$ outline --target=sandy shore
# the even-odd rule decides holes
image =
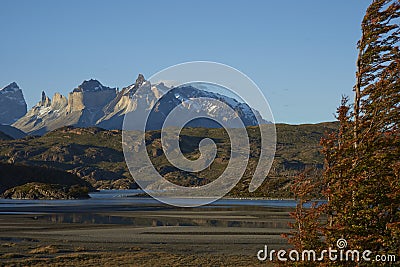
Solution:
[[[287,225],[289,208],[239,207],[215,207],[196,209],[157,209],[132,211],[104,212],[75,212],[61,213],[57,212],[19,215],[5,214],[0,215],[0,266],[75,266],[79,265],[88,266],[232,266],[267,266],[266,262],[260,263],[255,254],[266,244],[272,248],[287,248],[286,240],[280,237],[281,233],[288,231]]]

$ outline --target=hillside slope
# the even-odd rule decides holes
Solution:
[[[118,189],[137,188],[125,164],[121,142],[121,130],[106,130],[94,127],[86,128],[76,128],[68,126],[58,129],[39,137],[28,137],[17,140],[1,141],[0,152],[0,161],[4,162],[55,168],[70,172],[85,180],[96,188],[104,188]],[[268,197],[291,197],[289,187],[294,177],[306,168],[314,168],[316,178],[320,177],[323,165],[323,155],[321,155],[319,141],[325,132],[335,131],[337,123],[322,123],[313,125],[295,125],[277,124],[277,147],[276,156],[271,170],[266,180],[260,188],[251,195],[248,191],[248,186],[257,163],[260,144],[258,127],[248,127],[251,150],[250,160],[244,176],[240,183],[231,191],[231,195],[245,197],[253,196]],[[196,186],[208,183],[218,177],[224,170],[229,160],[230,150],[230,143],[224,129],[218,128],[184,128],[181,133],[181,148],[186,157],[195,158],[199,157],[198,144],[204,137],[212,138],[216,143],[218,148],[217,157],[209,168],[197,173],[187,173],[173,167],[166,159],[161,146],[160,137],[160,131],[151,131],[146,133],[147,150],[156,169],[167,179],[174,183],[186,186]]]

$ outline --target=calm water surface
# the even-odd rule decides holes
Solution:
[[[0,199],[0,214],[28,214],[37,213],[82,212],[132,211],[139,210],[145,210],[164,209],[173,208],[152,198],[146,197],[135,197],[135,195],[143,193],[143,190],[102,190],[90,194],[91,199],[77,200],[22,200]],[[226,198],[217,201],[204,207],[205,208],[227,208],[239,206],[264,207],[280,207],[285,208],[295,207],[296,203],[294,200],[273,200],[251,199],[230,199]]]

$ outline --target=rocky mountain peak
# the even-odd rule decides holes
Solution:
[[[45,91],[42,91],[42,95],[40,105],[45,107],[49,107],[51,104],[51,99],[46,95]]]
[[[60,110],[64,109],[67,105],[68,103],[68,99],[59,93],[55,93],[51,102],[51,107],[55,110]]]
[[[137,80],[136,78],[135,87],[137,88],[139,87],[146,81],[143,75],[141,74],[139,74]]]
[[[87,81],[82,81],[84,82],[72,91],[75,92],[93,92],[106,90],[110,90],[113,89],[102,85],[99,81],[94,79],[91,79]]]
[[[0,90],[0,124],[4,124],[8,125],[13,123],[20,118],[24,116],[27,111],[27,107],[22,91],[17,84],[17,83],[13,82],[8,85]]]
[[[41,101],[44,102],[46,97],[45,91],[42,91],[42,94]]]
[[[21,90],[16,82],[13,82],[11,83],[5,87],[1,89],[0,88],[0,92],[4,93],[7,92],[13,92]]]

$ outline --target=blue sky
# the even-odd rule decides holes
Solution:
[[[171,65],[194,60],[214,61],[227,64],[245,73],[261,88],[269,102],[277,122],[296,123],[313,123],[331,120],[342,95],[352,95],[352,87],[355,81],[356,43],[360,35],[360,24],[369,0],[346,0],[330,1],[326,0],[246,1],[160,1],[40,1],[1,0],[0,5],[0,88],[15,80],[23,90],[29,107],[39,101],[42,89],[51,97],[56,91],[65,95],[85,79],[96,78],[106,85],[120,88],[133,83],[139,72],[147,77]]]

